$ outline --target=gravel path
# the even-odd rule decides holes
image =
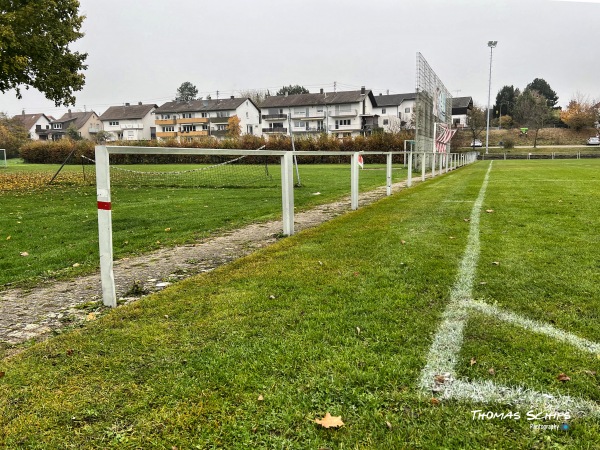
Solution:
[[[169,284],[196,274],[206,272],[275,242],[282,231],[282,221],[272,221],[264,223],[252,224],[217,237],[206,239],[196,244],[163,249],[137,257],[126,258],[115,262],[114,270],[117,296],[126,302],[135,301],[138,297],[125,297],[137,280],[139,286],[148,293],[162,289]],[[10,289],[0,292],[0,350],[3,346],[6,350],[0,353],[0,357],[18,352],[12,346],[34,338],[39,340],[59,332],[67,326],[79,325],[105,310],[101,301],[100,274],[95,274],[64,281],[46,283],[31,289]],[[318,225],[351,209],[349,197],[336,202],[322,205],[308,211],[295,214],[295,230],[298,231]],[[387,195],[383,187],[360,195],[360,205],[364,206]],[[393,184],[393,193],[406,186],[403,182]],[[421,180],[413,178],[413,184]]]

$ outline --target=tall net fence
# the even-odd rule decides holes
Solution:
[[[445,124],[450,127],[452,123],[452,96],[448,90],[420,52],[417,53],[416,76],[416,97],[415,112],[416,118],[415,141],[415,150],[418,152],[434,152],[434,123],[440,123]]]
[[[254,155],[251,162],[249,156],[231,157],[214,155],[210,157],[211,161],[207,163],[199,164],[190,163],[186,164],[140,164],[128,166],[118,165],[111,165],[110,172],[111,186],[135,187],[140,186],[196,188],[245,187],[250,185],[272,180],[266,156],[261,163]],[[94,160],[81,155],[82,160],[86,163],[82,165],[83,176],[85,183],[96,184]],[[60,176],[56,181],[60,183]]]

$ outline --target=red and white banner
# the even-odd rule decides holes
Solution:
[[[358,157],[357,161],[360,168],[363,169],[364,169],[364,163],[363,156],[359,154]]]
[[[437,152],[442,153],[446,153],[446,146],[450,141],[457,130],[451,130],[447,125],[439,123],[437,126],[439,132],[436,137],[435,144]]]

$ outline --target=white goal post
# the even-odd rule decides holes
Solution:
[[[4,149],[0,149],[0,167],[4,167],[7,168],[7,161],[6,150]]]
[[[348,156],[351,160],[351,178],[350,182],[351,198],[351,209],[357,210],[359,201],[359,177],[360,155],[386,155],[386,177],[387,195],[391,195],[392,177],[392,154],[404,154],[409,161],[408,186],[412,183],[412,168],[413,152],[348,152],[261,150],[155,147],[138,147],[97,145],[95,150],[99,243],[102,296],[104,305],[113,307],[117,305],[113,266],[112,217],[112,208],[110,178],[110,155],[136,154],[141,155],[169,155],[174,156],[195,155],[244,156],[249,155],[279,157],[281,164],[281,181],[283,228],[283,234],[289,236],[294,234],[294,157],[299,158],[303,156]],[[452,160],[456,162],[454,168],[476,161],[476,152],[472,154],[452,155]],[[434,162],[436,157],[433,153]]]

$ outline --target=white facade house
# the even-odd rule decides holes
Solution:
[[[414,129],[415,125],[415,115],[416,93],[409,93],[405,94],[398,94],[384,95],[380,94],[375,96],[375,102],[374,113],[379,115],[379,125],[386,132],[397,132],[403,129]]]
[[[86,112],[73,112],[69,109],[67,113],[60,118],[51,122],[51,128],[48,133],[48,139],[59,140],[63,138],[69,128],[72,127],[78,132],[81,138],[86,139],[92,139],[98,132],[102,130],[102,123],[94,111]]]
[[[212,136],[218,138],[226,137],[229,132],[228,127],[229,119],[235,115],[239,119],[241,135],[249,135],[260,136],[260,111],[256,104],[249,98],[231,98],[220,100],[204,99],[185,101],[173,101],[165,103],[155,110],[156,136],[160,139],[168,139],[189,140],[203,136]]]
[[[42,113],[32,114],[26,114],[23,110],[23,114],[15,116],[12,118],[18,120],[19,124],[28,132],[30,140],[48,140],[48,135],[51,129],[51,123],[53,118]]]
[[[472,97],[457,97],[452,99],[452,123],[454,128],[463,128],[467,127],[468,123],[468,115],[469,111],[473,109],[473,104]]]
[[[111,135],[110,140],[149,140],[155,138],[154,112],[157,107],[157,104],[143,104],[140,102],[136,105],[130,105],[128,102],[121,106],[113,106],[107,109],[100,117],[103,125],[103,129]]]
[[[262,119],[262,133],[266,135],[281,134],[314,134],[325,133],[343,137],[356,136],[370,133],[377,125],[377,118],[373,113],[374,99],[371,91],[363,88],[359,91],[323,92],[312,94],[300,94],[268,97],[260,104]]]

